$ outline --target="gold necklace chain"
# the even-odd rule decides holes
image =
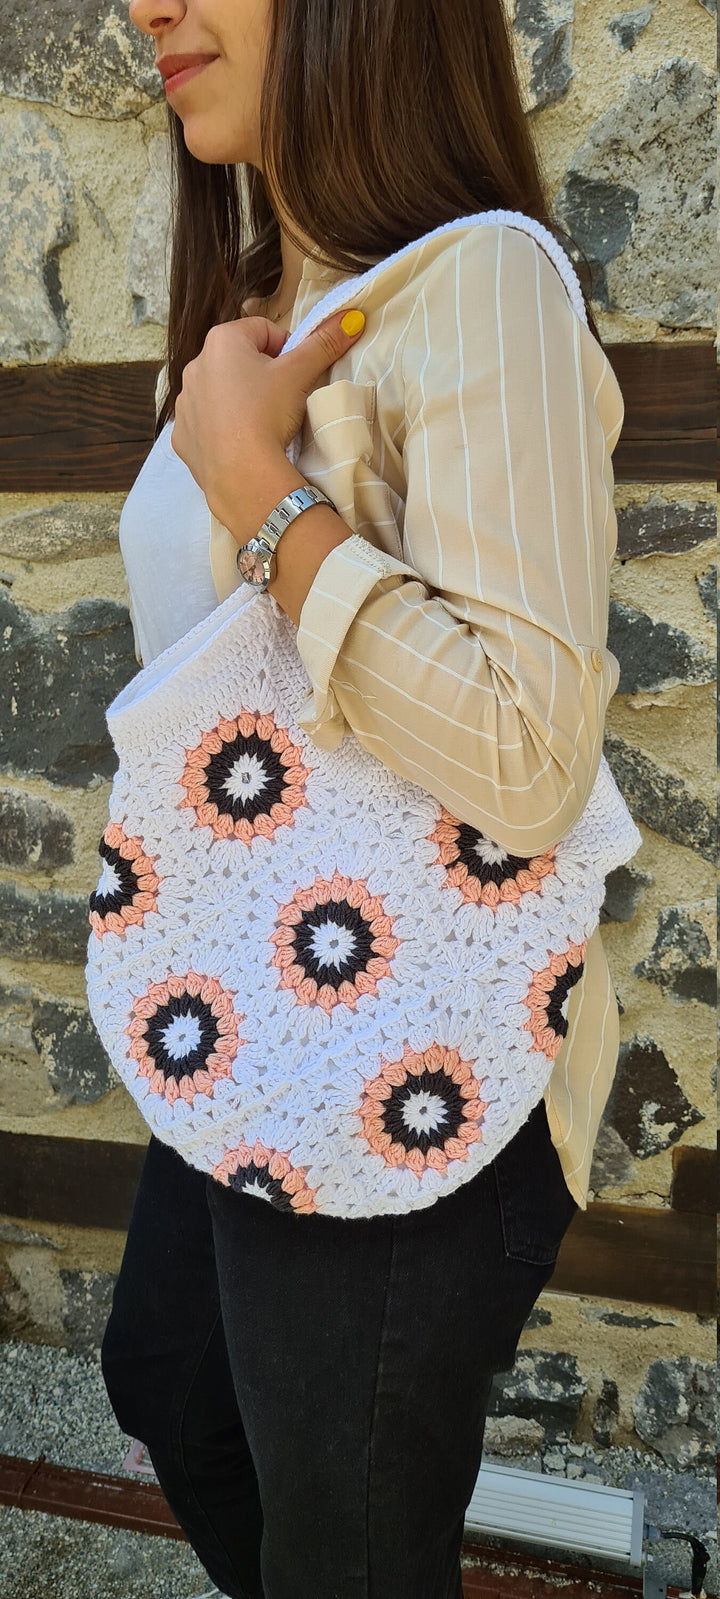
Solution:
[[[274,317],[266,318],[276,323],[282,316],[288,313],[286,312],[280,311]],[[267,311],[270,297],[269,296],[264,300],[265,314]],[[286,309],[291,309],[291,306]]]

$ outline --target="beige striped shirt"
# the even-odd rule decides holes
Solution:
[[[625,416],[621,391],[606,355],[574,309],[558,271],[535,238],[504,223],[443,232],[406,253],[347,299],[367,316],[364,333],[309,394],[297,469],[330,496],[352,534],[323,560],[303,606],[296,640],[312,686],[298,722],[321,747],[334,749],[348,730],[387,766],[432,793],[453,815],[522,857],[540,853],[566,836],[584,809],[600,763],[606,708],[618,685],[619,663],[607,647],[609,573],[617,538],[611,457]],[[568,1030],[544,1095],[551,1133],[570,1192],[584,1210],[593,1148],[617,1062],[619,1012],[599,929],[589,938],[584,973],[569,995]],[[305,258],[290,330],[347,274],[322,267],[313,254]],[[209,542],[213,577],[220,601],[238,585],[233,536],[213,518]]]

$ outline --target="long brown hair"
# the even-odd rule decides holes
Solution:
[[[174,221],[167,344],[169,388],[157,422],[157,433],[172,416],[185,365],[197,355],[212,324],[241,316],[248,298],[269,296],[278,288],[282,267],[279,223],[270,198],[275,193],[302,235],[292,241],[304,251],[303,238],[313,240],[322,263],[354,276],[443,223],[487,209],[519,210],[546,225],[570,254],[580,278],[591,332],[600,340],[589,302],[591,272],[580,246],[551,218],[541,161],[522,101],[512,31],[503,0],[271,0],[266,60],[260,99],[260,144],[263,167],[203,164],[186,150],[181,119],[169,108],[174,197]]]

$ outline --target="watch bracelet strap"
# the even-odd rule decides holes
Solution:
[[[305,510],[319,503],[326,503],[336,512],[336,507],[333,501],[320,490],[310,485],[304,485],[290,491],[280,500],[265,519],[258,533],[254,536],[256,541],[264,544],[270,553],[274,552],[281,535],[292,521]],[[243,546],[238,549],[236,563],[242,549],[247,546]]]

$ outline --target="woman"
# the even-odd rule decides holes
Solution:
[[[282,497],[311,479],[330,494],[290,523],[279,540],[267,588],[293,622],[312,688],[300,725],[327,750],[352,732],[380,761],[433,793],[465,825],[466,875],[495,883],[563,838],[583,811],[600,763],[605,710],[618,681],[618,664],[606,647],[608,576],[615,538],[610,457],[623,420],[622,398],[590,317],[584,326],[550,257],[530,234],[501,224],[443,232],[456,220],[499,207],[549,223],[539,166],[522,109],[502,0],[130,0],[131,20],[152,38],[167,92],[177,185],[166,379],[155,446],[127,502],[120,527],[139,656],[145,665],[203,618],[242,581],[235,559]],[[165,1495],[214,1584],[233,1599],[460,1599],[463,1520],[479,1469],[494,1373],[512,1368],[520,1335],[578,1207],[585,1208],[592,1148],[617,1058],[617,1005],[597,932],[579,965],[564,973],[552,1020],[555,1067],[545,1095],[494,1161],[427,1208],[350,1220],[283,1209],[260,1155],[244,1190],[208,1178],[151,1138],[103,1347],[104,1378],[121,1428],[145,1441]],[[334,315],[278,360],[284,339],[331,288],[389,260],[351,303],[364,313],[364,331]],[[293,466],[286,448],[301,427],[303,451]],[[248,217],[236,181],[239,166],[248,184]]]

